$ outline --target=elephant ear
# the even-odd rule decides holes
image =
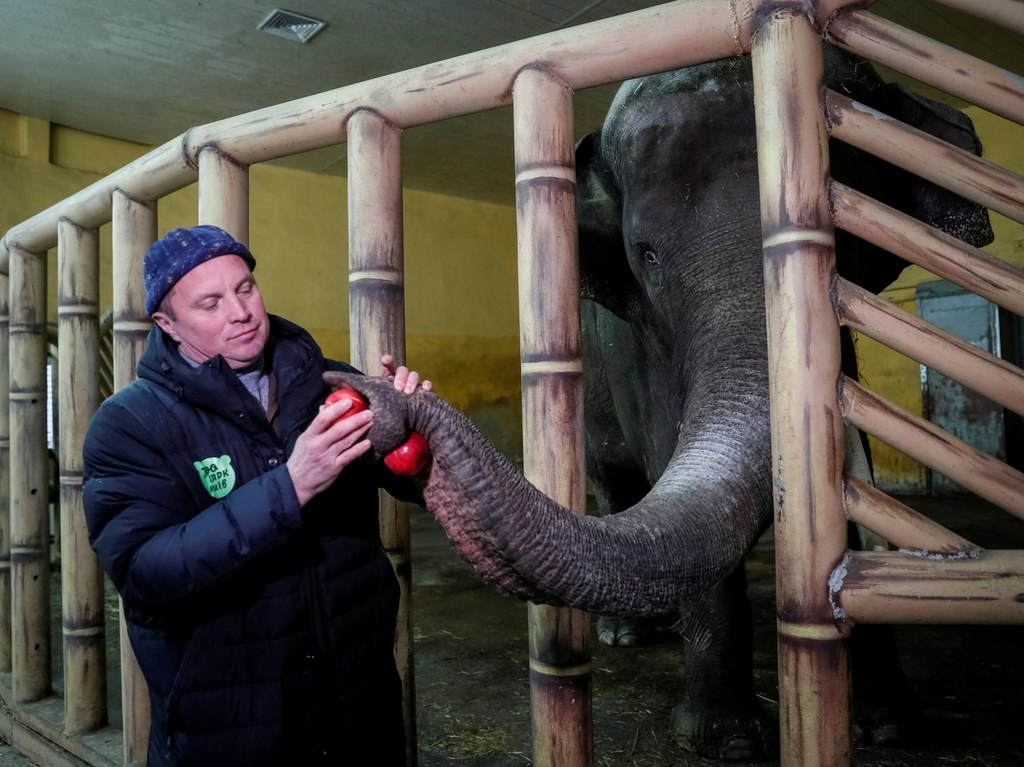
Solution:
[[[990,243],[994,238],[986,208],[902,169],[876,159],[864,152],[847,146],[836,146],[832,154],[834,177],[849,183],[884,203],[977,247]],[[921,96],[897,84],[886,84],[853,96],[907,124],[974,154],[981,156],[981,145],[970,119],[957,109]],[[907,261],[839,230],[837,234],[837,256],[839,273],[876,294],[893,282],[907,265]]]
[[[581,298],[595,301],[626,321],[637,315],[640,299],[639,286],[630,270],[623,242],[621,197],[611,173],[600,152],[600,133],[593,133],[581,138],[576,147],[576,211],[578,224]]]
[[[907,205],[905,212],[974,246],[979,247],[992,243],[994,237],[987,209],[939,186],[907,173]],[[978,156],[982,155],[982,147],[971,120],[966,114],[948,105],[928,99],[898,84],[892,83],[886,85],[887,110],[890,115],[910,125]]]

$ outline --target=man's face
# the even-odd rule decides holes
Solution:
[[[263,300],[253,276],[244,260],[234,254],[214,257],[194,268],[178,281],[164,300],[163,308],[169,311],[154,311],[153,318],[165,333],[178,342],[183,353],[194,362],[202,362],[219,354],[223,356],[232,369],[241,369],[252,365],[260,359],[269,334],[269,323]]]

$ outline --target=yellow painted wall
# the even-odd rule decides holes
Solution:
[[[515,208],[416,191],[404,192],[407,340],[408,363],[434,380],[437,390],[459,407],[519,397],[519,354]],[[270,310],[309,328],[330,357],[349,358],[347,279],[347,216],[346,179],[261,164],[250,169],[250,244],[258,263],[256,274]],[[0,110],[0,233],[148,152],[152,148],[67,129]],[[162,200],[158,206],[158,231],[196,223],[197,192],[194,184]],[[101,305],[110,306],[110,231],[101,227]],[[49,318],[56,322],[55,251],[50,253],[51,299]]]
[[[857,343],[862,378],[868,387],[913,414],[920,416],[923,412],[920,364],[865,337],[859,335]],[[983,145],[983,157],[1018,174],[1024,175],[1024,138],[1020,127],[984,110],[972,107],[964,110],[971,118]],[[877,481],[880,487],[890,491],[916,492],[925,490],[925,468],[918,462],[872,437],[871,442]],[[996,240],[984,250],[1019,267],[1024,267],[1024,226],[993,212],[990,216]],[[892,286],[881,294],[883,298],[911,313],[916,313],[915,288],[919,283],[940,279],[917,266],[910,266]]]
[[[410,190],[404,194],[408,361],[436,381],[439,391],[461,408],[519,397],[518,338],[515,212],[511,207],[480,203]],[[330,356],[348,358],[346,258],[347,210],[345,180],[267,165],[251,169],[251,244],[258,261],[257,275],[271,310],[308,327]],[[150,148],[71,130],[0,110],[0,233],[146,153]],[[863,381],[871,388],[915,414],[922,412],[919,365],[863,336],[858,341]],[[989,159],[1024,175],[1024,154],[1019,127],[979,109],[969,109]],[[920,489],[925,470],[916,462],[873,439],[879,481],[888,489]],[[992,214],[997,240],[985,250],[1024,267],[1024,226]],[[159,230],[195,223],[196,191],[194,185],[163,200],[159,207]],[[936,278],[913,266],[882,297],[914,313],[914,285]],[[109,306],[109,231],[101,230],[103,281],[102,306]],[[51,253],[51,296],[55,296],[55,256]],[[54,301],[49,316],[55,320]]]

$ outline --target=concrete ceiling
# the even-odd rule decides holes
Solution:
[[[658,4],[639,0],[278,0],[181,0],[0,0],[0,107],[72,128],[156,146],[197,125],[439,60]],[[510,109],[502,109],[407,131],[403,139],[404,178],[409,186],[489,200],[510,201],[513,195]],[[874,6],[872,11],[1018,73],[1024,71],[1024,39],[929,0],[887,0]],[[326,21],[327,27],[305,44],[256,30],[276,6]],[[578,93],[573,104],[580,134],[598,125],[615,86]],[[330,148],[281,162],[317,172],[343,173],[344,150]]]

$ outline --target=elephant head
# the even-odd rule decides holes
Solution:
[[[740,559],[770,522],[770,455],[766,333],[752,77],[749,57],[738,57],[627,82],[619,89],[600,130],[581,139],[576,151],[588,467],[602,512],[623,512],[691,541],[674,555],[714,579]],[[977,246],[992,241],[986,209],[834,139],[829,149],[832,177]],[[982,150],[969,119],[959,111],[881,81],[869,63],[830,46],[825,48],[826,84],[850,97],[979,155]],[[841,230],[836,232],[837,272],[874,293],[883,289],[898,277],[906,262]],[[845,337],[844,370],[856,378],[856,361]]]

